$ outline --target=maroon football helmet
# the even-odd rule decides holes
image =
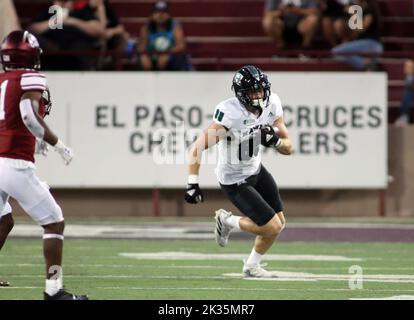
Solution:
[[[15,69],[32,69],[39,70],[41,65],[40,62],[40,58],[42,51],[36,38],[36,37],[27,31],[22,31],[18,30],[10,33],[3,41],[0,48],[0,57],[4,70]]]

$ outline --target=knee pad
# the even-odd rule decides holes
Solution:
[[[40,225],[42,226],[54,223],[62,222],[64,220],[62,211],[60,207],[51,195],[47,197],[37,205],[28,211],[29,216]]]

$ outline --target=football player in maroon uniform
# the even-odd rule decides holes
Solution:
[[[35,174],[34,158],[36,139],[40,141],[40,145],[44,148],[45,144],[51,145],[62,157],[67,166],[73,158],[72,150],[65,145],[50,129],[43,120],[44,116],[49,112],[50,105],[47,101],[49,94],[45,75],[39,73],[41,49],[36,38],[27,31],[13,31],[3,41],[0,48],[0,58],[5,72],[0,74],[0,250],[14,224],[11,207],[8,202],[9,197],[14,198],[33,220],[37,222],[44,229],[43,240],[43,249],[46,267],[46,286],[44,294],[44,300],[88,300],[87,296],[76,296],[64,290],[61,269],[63,242],[64,220],[61,209],[51,194],[47,185],[39,180]]]

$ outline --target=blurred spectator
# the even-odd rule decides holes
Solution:
[[[349,2],[349,0],[320,0],[320,4],[322,13],[322,28],[323,34],[325,38],[332,47],[338,44],[349,40],[349,28],[347,24],[349,17],[348,13],[346,12],[345,7]]]
[[[87,51],[99,49],[102,43],[101,41],[105,35],[105,21],[100,21],[97,14],[104,12],[104,7],[100,4],[101,0],[91,0],[84,6],[74,10],[74,1],[62,0],[55,0],[52,4],[60,6],[64,9],[63,28],[50,29],[49,24],[49,20],[54,14],[46,11],[34,18],[32,23],[28,29],[37,36],[41,45],[45,52],[68,51]],[[58,65],[46,66],[46,68],[52,69],[75,70],[89,70],[94,68],[94,59],[87,55],[83,56],[71,56],[58,59]]]
[[[82,5],[79,1],[76,6],[79,8],[86,7],[88,4],[94,11],[96,16],[105,30],[104,39],[106,43],[106,47],[111,50],[116,49],[122,50],[126,48],[129,37],[129,33],[127,32],[122,24],[120,24],[119,19],[116,13],[110,4],[109,0],[90,0]]]
[[[265,33],[269,36],[273,38],[276,44],[277,48],[284,48],[287,42],[293,42],[298,39],[302,39],[302,47],[306,48],[310,47],[315,35],[318,26],[319,18],[319,5],[318,0],[266,0],[264,16],[262,23]]]
[[[140,57],[141,67],[145,70],[187,70],[191,69],[188,56],[185,54],[186,46],[183,28],[179,23],[172,18],[169,12],[168,4],[164,1],[157,1],[153,8],[149,23],[145,25],[141,28],[138,48],[140,52],[143,52]]]
[[[332,49],[332,53],[340,60],[342,60],[348,63],[358,70],[370,70],[372,71],[377,69],[377,57],[365,58],[356,54],[352,56],[352,53],[360,53],[375,54],[377,55],[383,53],[383,46],[380,40],[380,12],[376,0],[354,0],[349,3],[361,6],[363,10],[363,28],[359,29],[351,30],[350,36],[352,40],[337,46]]]
[[[414,60],[407,60],[404,66],[405,80],[405,84],[403,93],[401,101],[400,114],[399,118],[396,120],[395,125],[400,126],[407,125],[410,121],[410,115],[412,107],[412,103],[414,95],[413,93],[414,75]]]
[[[125,28],[119,21],[119,19],[115,11],[110,4],[109,0],[105,0],[104,3],[105,12],[107,21],[106,26],[105,37],[107,41],[107,48],[110,50],[119,50],[123,51],[127,49],[127,44],[130,37],[129,33],[125,29]]]
[[[0,41],[1,41],[12,31],[21,29],[21,28],[16,12],[14,5],[12,0],[1,0],[0,3]]]

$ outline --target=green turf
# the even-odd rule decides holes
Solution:
[[[227,248],[220,248],[212,241],[90,240],[65,240],[64,272],[66,288],[78,293],[87,293],[91,299],[325,299],[376,298],[400,295],[414,295],[414,283],[378,282],[364,282],[363,290],[351,290],[348,286],[348,280],[333,281],[254,281],[222,276],[226,273],[241,273],[242,261],[208,260],[139,260],[119,256],[119,252],[141,252],[182,251],[204,253],[239,253],[248,254],[251,249],[251,241],[232,241]],[[325,274],[348,275],[349,266],[356,264],[361,266],[365,275],[414,275],[414,244],[358,243],[291,243],[281,242],[272,248],[270,253],[275,254],[338,255],[350,258],[363,258],[362,262],[296,261],[269,261],[267,268],[271,270]],[[9,288],[0,288],[0,299],[38,299],[42,297],[43,285],[43,263],[41,241],[35,240],[9,239],[0,255],[0,278],[9,280],[13,286]]]

